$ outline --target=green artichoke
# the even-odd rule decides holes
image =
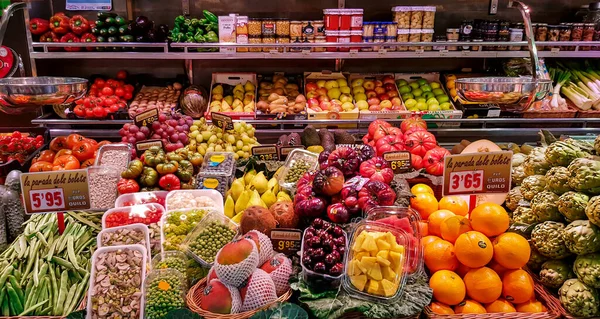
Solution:
[[[545,155],[546,160],[553,166],[568,166],[571,162],[577,158],[588,156],[589,154],[570,141],[558,141],[553,143],[546,148]]]
[[[533,244],[540,254],[552,259],[560,259],[568,257],[570,253],[564,242],[563,235],[565,225],[562,223],[551,221],[546,221],[535,226],[531,235],[531,239]]]
[[[519,186],[517,186],[510,190],[505,201],[506,206],[510,211],[514,211],[518,206],[519,202],[523,199]]]
[[[540,281],[544,286],[552,288],[560,288],[565,281],[572,278],[575,278],[575,274],[573,272],[571,264],[563,260],[550,260],[545,262],[542,266],[539,276]]]
[[[538,193],[543,191],[547,183],[545,176],[541,175],[533,175],[525,178],[522,183],[520,190],[523,196],[527,200],[532,200],[534,196]]]
[[[594,143],[593,147],[596,153],[596,154],[600,154],[600,135],[598,136],[597,136],[594,142]]]
[[[570,222],[586,218],[585,210],[587,205],[590,198],[586,194],[571,191],[566,193],[565,193],[559,197],[558,206],[558,211],[563,215],[566,220]]]
[[[547,183],[546,186],[546,190],[550,191],[558,195],[560,195],[571,190],[569,186],[569,177],[570,177],[568,169],[564,167],[554,167],[549,170],[545,175]]]
[[[517,186],[521,185],[522,182],[527,176],[524,171],[524,170],[523,166],[516,166],[518,167],[513,167],[512,170],[511,176],[513,185]]]
[[[582,192],[594,195],[600,194],[600,161],[593,160],[585,158],[579,158],[570,163],[568,167],[570,176],[569,185],[572,189]]]
[[[600,226],[600,196],[596,196],[591,198],[587,205],[585,210],[585,214],[590,221],[592,223],[596,225],[596,226]]]
[[[528,155],[523,164],[525,174],[529,176],[534,175],[544,175],[551,167],[550,163],[546,160],[545,153],[545,148],[537,147]]]
[[[552,221],[562,221],[562,215],[559,213],[557,204],[560,196],[548,191],[544,191],[536,194],[533,198],[531,202],[531,209],[532,213],[536,216],[539,222]]]
[[[517,154],[513,154],[511,163],[512,167],[517,167],[522,165],[527,157],[527,155],[522,153],[515,153]]]
[[[563,141],[565,142],[579,148],[584,152],[585,152],[589,154],[593,154],[595,152],[594,145],[595,144],[585,141],[581,140],[577,140],[570,138],[567,139]]]
[[[532,243],[530,243],[531,251],[529,260],[527,263],[527,267],[532,270],[535,271],[539,271],[544,263],[549,260],[549,259],[541,254],[535,247]]]
[[[566,246],[573,253],[579,255],[594,253],[600,251],[600,229],[588,220],[576,220],[565,227],[563,234]]]
[[[600,253],[595,253],[593,254],[581,255],[577,257],[574,263],[573,269],[578,279],[585,284],[591,287],[596,288],[600,288]]]
[[[537,216],[533,213],[529,207],[521,206],[519,206],[513,213],[513,222],[517,223],[530,224],[534,224],[539,222]]]
[[[589,317],[598,315],[600,311],[600,298],[597,291],[576,279],[569,279],[563,284],[559,290],[559,297],[562,305],[568,313],[574,316],[585,317]]]

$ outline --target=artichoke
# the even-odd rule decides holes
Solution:
[[[515,153],[514,155],[513,153],[511,165],[513,167],[517,167],[522,165],[527,157],[527,155],[522,153]]]
[[[593,154],[595,152],[594,145],[595,144],[585,141],[581,140],[577,140],[570,138],[567,139],[563,141],[565,142],[579,148],[584,152],[585,152],[589,154]]]
[[[565,261],[561,260],[549,260],[543,264],[539,276],[540,281],[544,286],[552,288],[560,288],[565,281],[572,278],[575,278],[575,274],[573,272],[571,264]]]
[[[600,288],[600,253],[593,253],[595,254],[590,254],[578,256],[574,262],[573,269],[578,279],[585,284],[591,287],[596,288]]]
[[[517,186],[521,185],[522,182],[527,176],[524,171],[524,170],[523,166],[516,166],[518,167],[513,167],[512,170],[511,176],[513,185]]]
[[[522,182],[520,190],[523,196],[527,200],[532,200],[534,196],[538,193],[543,191],[545,187],[547,182],[545,176],[541,175],[533,175],[525,178]]]
[[[569,173],[570,174],[569,185],[572,189],[590,194],[596,195],[600,194],[600,161],[584,158],[578,158],[571,162],[568,167]]]
[[[517,186],[510,190],[505,201],[506,207],[511,211],[513,211],[517,209],[519,203],[523,198],[519,186]]]
[[[536,175],[544,175],[551,167],[550,163],[546,160],[545,153],[545,148],[537,147],[527,156],[523,164],[524,171],[527,176]]]
[[[588,156],[589,154],[576,145],[570,141],[558,141],[548,146],[545,151],[545,157],[548,162],[549,163],[554,166],[568,166],[571,162],[577,158]]]
[[[552,221],[562,221],[562,215],[559,213],[557,203],[559,199],[559,196],[551,192],[547,191],[542,191],[544,192],[537,193],[533,198],[531,202],[531,209],[532,213],[536,216],[539,222]]]
[[[600,154],[600,135],[598,136],[597,136],[594,142],[594,143],[593,147],[596,153],[596,154]]]
[[[600,196],[596,196],[591,198],[587,205],[585,210],[585,214],[591,223],[595,224],[596,226],[600,226]]]
[[[565,225],[562,223],[551,221],[546,221],[535,226],[531,234],[531,239],[534,246],[543,256],[553,259],[560,259],[568,257],[570,253],[564,242],[563,235]]]
[[[594,253],[600,251],[600,229],[588,220],[576,220],[565,227],[563,234],[566,246],[573,253],[579,255]]]
[[[587,317],[598,315],[600,311],[600,298],[597,291],[576,279],[569,279],[563,284],[559,290],[559,297],[562,305],[566,310],[569,313],[574,316]]]
[[[564,167],[554,167],[549,170],[545,175],[547,183],[546,186],[546,190],[550,191],[558,195],[560,195],[571,190],[569,186],[569,177],[570,177],[568,169]]]
[[[563,215],[566,220],[570,222],[586,218],[585,210],[587,205],[590,198],[584,194],[571,191],[566,193],[565,193],[559,197],[558,206],[559,212]]]
[[[548,261],[548,258],[539,253],[539,252],[535,247],[534,245],[530,243],[531,251],[529,260],[527,263],[527,267],[532,270],[536,271],[540,270],[543,264],[547,261]]]
[[[519,206],[513,213],[513,222],[517,223],[530,224],[538,223],[539,221],[536,215],[534,214],[533,213],[529,207],[521,206]]]

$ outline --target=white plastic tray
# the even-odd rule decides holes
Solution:
[[[198,197],[203,196],[209,197],[211,199],[215,202],[215,207],[219,212],[224,213],[224,209],[223,205],[224,201],[221,193],[215,190],[177,190],[169,192],[167,196],[165,202],[165,207],[167,211],[174,210],[170,207],[168,203],[170,198],[171,198],[177,194],[186,193],[186,192]],[[181,209],[190,208],[212,208],[210,207],[186,207]]]
[[[104,229],[108,228],[106,225],[106,218],[113,213],[116,212],[126,211],[130,214],[136,212],[136,210],[139,212],[147,210],[149,208],[153,208],[160,211],[162,216],[163,213],[164,215],[165,210],[163,206],[158,204],[146,204],[138,205],[123,207],[119,207],[111,209],[110,209],[103,214],[102,219],[102,228]],[[157,223],[160,222],[159,220]]]
[[[142,231],[144,233],[145,241],[145,247],[148,253],[148,257],[150,258],[150,245],[149,230],[147,225],[140,223],[131,224],[127,225],[104,229],[100,231],[97,237],[97,248],[106,247],[113,247],[111,246],[104,246],[102,243],[102,236],[106,233],[113,233],[123,229],[130,229]],[[137,243],[141,245],[141,243]]]
[[[153,197],[161,198],[166,199],[166,197],[169,192],[167,191],[154,191],[150,192],[146,192],[130,193],[121,195],[116,199],[115,203],[115,207],[129,207],[124,204],[130,201],[134,201],[138,202],[137,205],[142,205],[139,201]],[[147,203],[150,204],[152,203]]]

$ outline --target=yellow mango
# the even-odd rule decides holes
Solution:
[[[365,275],[357,275],[355,276],[350,276],[350,280],[354,287],[361,291],[363,291],[367,282],[367,276]]]

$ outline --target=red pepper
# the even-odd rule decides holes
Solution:
[[[40,42],[60,42],[60,40],[58,36],[54,33],[51,31],[49,31],[40,36]],[[61,49],[59,48],[48,48],[49,51],[58,51]]]
[[[72,33],[69,33],[61,37],[60,42],[65,43],[76,43],[80,42],[80,40],[76,35]],[[65,47],[65,50],[69,52],[76,52],[80,51],[81,48],[77,47]]]
[[[162,176],[159,181],[159,186],[163,189],[168,191],[180,189],[180,181],[178,177],[173,174],[167,174],[163,176]]]
[[[30,20],[29,27],[31,33],[35,35],[41,35],[48,31],[49,29],[49,24],[48,20],[43,19],[39,18],[34,18]]]
[[[55,33],[60,35],[65,34],[70,31],[69,30],[69,19],[66,15],[62,14],[56,14],[50,18],[50,29]]]
[[[88,31],[89,29],[89,24],[87,20],[83,16],[79,15],[74,15],[70,20],[69,24],[72,32],[76,34],[76,35],[80,35]]]
[[[117,189],[120,195],[121,194],[134,193],[139,191],[140,188],[138,183],[135,180],[131,179],[125,179],[121,178],[118,183],[117,185]]]
[[[93,42],[97,42],[97,38],[92,34],[90,33],[86,33],[81,36],[81,42],[85,42],[88,43]],[[93,51],[96,49],[93,47],[86,47],[87,51]]]

